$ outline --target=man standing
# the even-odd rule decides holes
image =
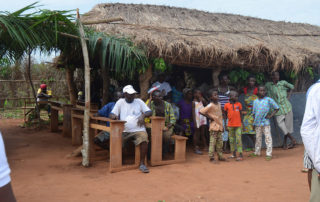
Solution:
[[[318,82],[310,87],[307,93],[307,98],[305,111],[303,120],[300,131],[305,148],[307,154],[313,164],[314,168],[312,172],[310,202],[316,202],[320,201],[320,177],[319,179],[320,173],[320,131],[320,78]]]
[[[144,118],[151,116],[153,112],[149,108],[141,99],[135,98],[135,94],[137,93],[131,85],[128,85],[123,88],[124,98],[118,100],[115,105],[109,116],[112,120],[121,120],[126,121],[124,128],[123,135],[123,140],[126,141],[133,137],[135,146],[140,145],[140,165],[139,169],[144,173],[148,173],[149,171],[144,162],[148,149],[148,135],[147,135],[144,123]]]
[[[172,89],[169,83],[165,81],[165,75],[166,74],[162,73],[158,75],[158,81],[153,84],[152,87],[159,86],[160,86],[158,90],[160,90],[161,91],[163,96],[165,97],[169,95],[168,94],[172,91]]]
[[[284,135],[283,149],[293,148],[296,144],[296,140],[292,137],[293,129],[293,119],[292,106],[288,99],[291,95],[292,91],[295,87],[293,85],[284,80],[279,81],[280,77],[279,72],[275,71],[276,72],[272,72],[272,82],[267,82],[265,86],[266,86],[268,92],[267,92],[269,97],[276,101],[280,108],[275,117],[278,127],[280,128]],[[287,138],[290,138],[291,142],[290,146],[287,145]],[[290,90],[290,91],[288,95],[288,90]]]

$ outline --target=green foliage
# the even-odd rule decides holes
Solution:
[[[304,71],[308,73],[312,80],[314,80],[315,76],[315,74],[312,67],[307,67],[307,69],[306,67]]]
[[[263,84],[265,81],[265,75],[262,73],[257,73],[255,74],[254,74],[256,78],[256,81],[258,85]]]
[[[247,77],[251,74],[247,71],[242,69],[238,69],[234,70],[229,73],[229,77],[232,84],[239,84],[239,83],[243,85],[245,85],[247,81]]]
[[[89,48],[90,54],[92,58],[98,57],[102,68],[109,68],[117,77],[122,76],[128,76],[132,78],[137,70],[141,69],[148,66],[148,61],[146,56],[144,50],[136,46],[129,40],[125,38],[120,38],[102,33],[90,30],[86,32],[89,39]]]
[[[167,70],[167,66],[163,58],[157,58],[153,60],[154,68],[155,71],[158,71],[163,72]]]
[[[298,78],[298,74],[296,72],[292,71],[287,71],[289,72],[285,72],[286,79],[287,77],[290,81],[290,82],[294,83],[297,78]]]
[[[260,72],[256,73],[252,72],[249,72],[243,69],[234,69],[229,73],[229,77],[232,84],[237,85],[238,85],[241,87],[247,85],[247,80],[250,74],[254,75],[256,79],[257,84],[261,84],[264,83],[265,79],[265,78],[264,74]]]

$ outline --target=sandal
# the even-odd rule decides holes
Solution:
[[[236,156],[232,155],[227,158],[232,159],[236,158]]]
[[[209,160],[210,162],[216,164],[217,162],[214,157],[211,157]]]
[[[258,157],[259,155],[254,154],[256,153],[252,153],[247,157]]]
[[[198,149],[197,149],[193,151],[195,152],[193,153],[200,155],[204,154]]]
[[[149,173],[149,169],[143,164],[141,164],[139,168],[141,172],[145,173]]]
[[[238,157],[237,156],[236,161],[242,161],[243,159],[243,157]]]
[[[227,162],[228,160],[227,159],[223,157],[219,157],[218,159],[219,161],[223,161]]]
[[[272,158],[272,156],[266,156],[265,160],[266,159],[268,161],[270,161]]]

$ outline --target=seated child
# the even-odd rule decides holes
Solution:
[[[226,161],[226,160],[223,156],[222,151],[223,143],[222,139],[223,125],[222,111],[220,103],[218,101],[219,99],[217,90],[212,90],[210,94],[211,94],[210,98],[211,102],[205,107],[200,110],[200,114],[207,117],[210,121],[210,125],[209,129],[210,133],[209,154],[209,158],[210,162],[216,163],[216,161],[214,157],[214,152],[215,148],[218,155],[218,160],[221,161]]]
[[[232,91],[231,90],[230,95],[229,103],[225,103],[224,110],[228,119],[228,127],[229,135],[230,147],[232,154],[233,155],[229,158],[236,158],[237,162],[243,160],[242,147],[241,130],[242,126],[241,119],[241,114],[242,106],[240,102],[238,102],[238,94],[236,91]],[[239,157],[237,158],[236,152],[236,148],[239,154]]]

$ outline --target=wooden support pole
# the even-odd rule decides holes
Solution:
[[[50,126],[51,132],[58,132],[58,117],[59,111],[54,108],[51,108],[51,113],[50,122]]]
[[[119,17],[118,18],[114,18],[99,20],[89,21],[85,21],[81,23],[85,25],[97,24],[108,23],[120,21],[124,21],[123,18]]]
[[[71,137],[72,132],[71,117],[71,110],[73,105],[68,104],[64,104],[66,105],[63,105],[63,136],[67,137]]]
[[[90,70],[89,57],[87,45],[86,43],[84,30],[80,18],[79,9],[77,9],[77,19],[79,26],[79,31],[81,39],[81,43],[84,61],[85,67],[85,106],[83,124],[83,147],[82,154],[83,158],[82,163],[83,166],[88,167],[90,164],[90,151],[92,146],[93,146],[91,141],[90,140],[89,128],[90,114]]]
[[[218,67],[212,70],[212,77],[213,85],[214,87],[218,87],[219,85],[219,74],[221,73],[221,69],[222,68]]]

